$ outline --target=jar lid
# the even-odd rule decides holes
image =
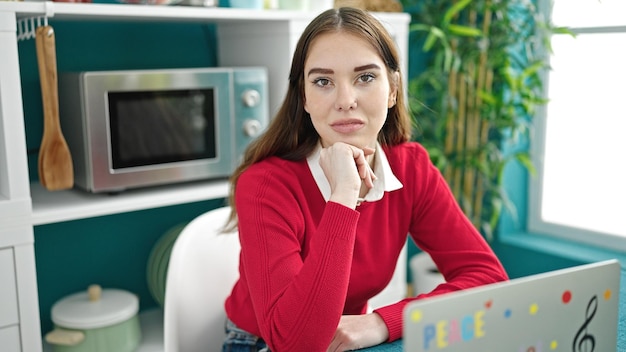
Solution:
[[[136,295],[127,291],[116,289],[101,289],[96,285],[91,285],[88,291],[80,292],[70,295],[62,299],[53,305],[51,313],[51,318],[54,324],[62,328],[75,329],[94,329],[109,326],[126,321],[136,315],[139,309],[139,303]]]

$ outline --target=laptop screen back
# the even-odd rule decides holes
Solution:
[[[616,351],[620,270],[618,260],[609,260],[530,276],[417,301],[410,303],[404,310],[404,350],[408,352],[490,352],[494,351],[537,352],[543,351],[612,352]]]

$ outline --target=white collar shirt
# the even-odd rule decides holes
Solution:
[[[359,198],[357,204],[358,205],[365,201],[370,202],[374,202],[383,198],[385,192],[389,192],[403,188],[402,184],[393,173],[385,154],[379,143],[376,146],[374,166],[373,170],[378,179],[373,181],[373,186],[363,198]],[[311,153],[307,159],[308,166],[322,195],[326,202],[330,199],[331,191],[330,185],[324,174],[323,170],[319,164],[320,153],[322,148],[319,143],[317,148]]]

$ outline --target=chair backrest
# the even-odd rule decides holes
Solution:
[[[224,302],[239,275],[238,269],[240,245],[237,233],[220,233],[221,229],[226,222],[231,207],[222,207],[203,214],[191,221],[181,232],[174,245],[170,256],[166,282],[164,312],[164,342],[165,352],[221,351],[224,335],[224,325],[225,321]]]

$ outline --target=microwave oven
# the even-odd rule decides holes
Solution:
[[[102,71],[59,74],[59,105],[61,126],[71,152],[74,164],[75,186],[94,193],[103,192],[113,193],[133,188],[209,179],[227,178],[233,171],[249,142],[263,131],[269,122],[269,107],[267,73],[265,68],[260,67],[215,68]]]

